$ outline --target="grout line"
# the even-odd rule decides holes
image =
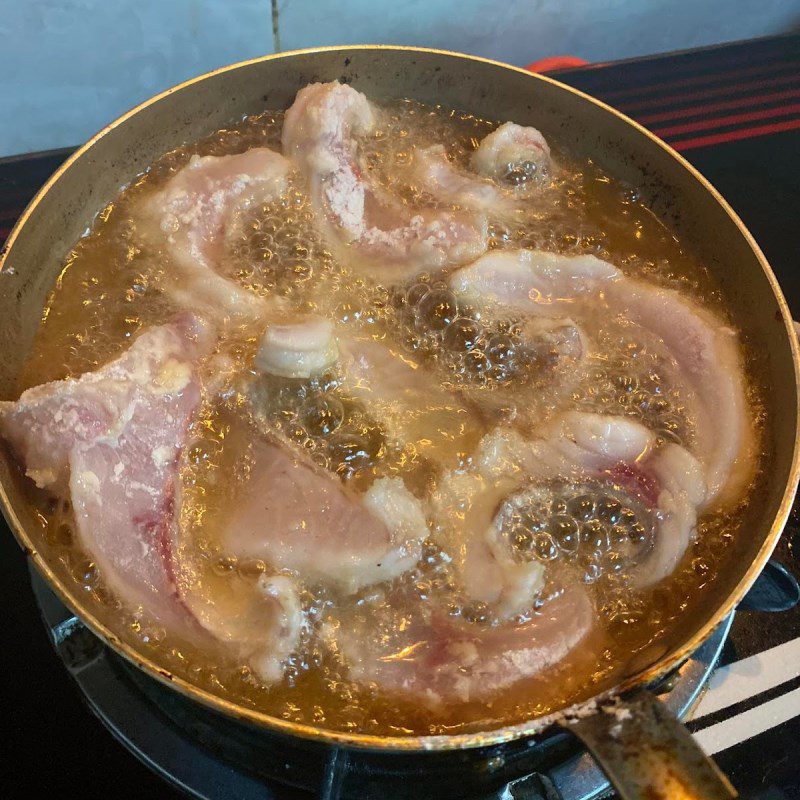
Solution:
[[[280,41],[279,18],[278,0],[271,0],[271,13],[272,25],[273,47],[273,52],[278,54],[282,50]]]

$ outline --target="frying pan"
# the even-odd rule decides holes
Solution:
[[[783,528],[798,483],[798,351],[787,306],[772,271],[747,229],[715,189],[680,156],[637,124],[602,103],[546,77],[487,60],[447,52],[401,47],[356,46],[301,51],[262,58],[223,68],[170,89],[122,116],[77,151],[53,176],[26,209],[10,236],[0,260],[0,397],[15,399],[20,371],[31,350],[48,293],[72,244],[81,236],[90,220],[131,180],[164,152],[266,108],[288,108],[299,88],[313,81],[345,80],[376,100],[408,98],[472,112],[482,117],[534,125],[576,157],[590,157],[614,177],[640,188],[644,201],[698,255],[721,287],[722,296],[758,361],[759,378],[770,390],[764,398],[769,478],[748,505],[745,532],[733,544],[718,577],[706,591],[703,604],[663,635],[626,681],[581,706],[509,727],[456,735],[395,737],[338,732],[278,719],[204,691],[153,663],[148,654],[113,634],[42,546],[42,531],[9,453],[0,453],[0,492],[5,515],[19,542],[50,586],[97,636],[139,669],[194,701],[287,742],[309,739],[324,747],[367,750],[384,754],[460,753],[465,760],[489,746],[517,745],[556,723],[570,727],[588,745],[625,800],[735,797],[729,784],[646,687],[676,668],[712,633],[744,595],[765,564]]]

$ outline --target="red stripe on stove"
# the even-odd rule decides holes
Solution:
[[[793,99],[800,97],[800,89],[796,89],[761,95],[750,96],[701,106],[696,106],[675,111],[668,111],[660,113],[636,117],[637,121],[646,125],[699,115],[732,109],[750,105],[757,106],[767,103]]]
[[[670,142],[671,147],[678,151],[684,151],[729,142],[762,136],[791,130],[800,129],[800,118],[776,123],[703,136]]]
[[[789,61],[787,62],[767,63],[743,69],[717,73],[711,72],[678,80],[656,83],[652,83],[642,86],[623,89],[605,93],[606,97],[613,98],[631,97],[640,94],[648,94],[654,91],[679,88],[686,86],[699,85],[717,82],[730,78],[748,77],[766,72],[795,68],[800,66],[800,61]]]
[[[672,95],[652,100],[619,105],[619,108],[627,113],[631,113],[632,110],[666,106],[673,104],[689,103],[694,100],[723,95],[740,93],[752,90],[760,90],[793,82],[800,83],[800,75],[793,74],[776,78],[714,88],[698,92]],[[600,99],[605,99],[608,95],[602,94]]]
[[[666,138],[696,131],[708,130],[725,126],[779,117],[789,116],[800,112],[800,103],[787,105],[745,113],[725,116],[661,128],[652,129],[654,133],[662,138]]]

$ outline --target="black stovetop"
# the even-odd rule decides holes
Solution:
[[[800,36],[789,36],[672,55],[579,69],[557,74],[558,79],[603,99],[644,123],[672,143],[714,183],[745,221],[773,266],[796,318],[800,317],[800,283],[796,223],[800,208]],[[53,650],[38,615],[23,555],[7,530],[0,530],[0,589],[4,602],[0,628],[4,648],[0,700],[3,733],[0,737],[0,798],[15,798],[176,798],[180,796],[125,750],[88,711]],[[719,673],[725,700],[690,725],[709,741],[724,745],[715,757],[744,796],[756,800],[800,800],[800,618],[800,608],[779,614],[739,611],[722,658],[730,666]],[[0,160],[0,239],[5,237],[25,204],[70,150]],[[792,519],[775,554],[795,575],[800,575],[800,517]],[[790,666],[771,677],[763,665],[777,659],[790,659]],[[759,656],[777,646],[781,650]]]

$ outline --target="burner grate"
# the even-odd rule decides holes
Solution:
[[[568,733],[558,730],[548,735],[483,749],[477,770],[461,753],[389,754],[330,747],[264,731],[222,715],[193,702],[137,670],[106,647],[64,607],[33,568],[30,576],[39,608],[57,652],[94,713],[123,745],[163,778],[197,800],[217,800],[228,797],[243,800],[344,800],[348,798],[370,800],[472,797],[481,800],[596,800],[609,792],[608,781],[592,759]],[[719,657],[733,620],[731,615],[693,657],[661,684],[664,702],[676,714],[683,717],[695,703]]]

